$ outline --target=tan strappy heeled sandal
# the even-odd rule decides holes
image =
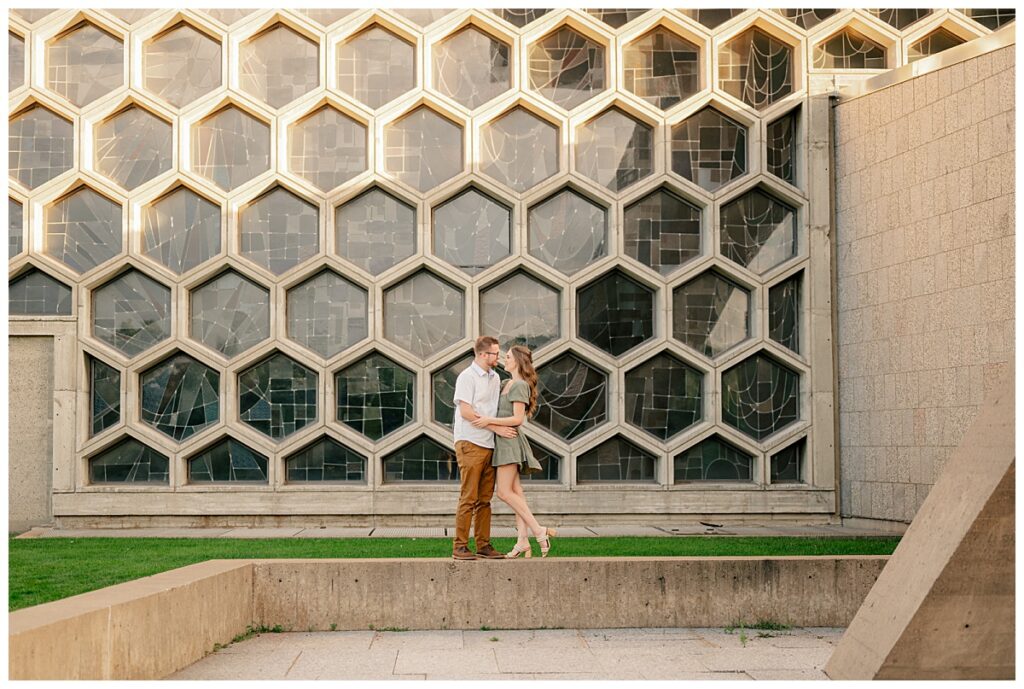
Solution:
[[[545,530],[545,534],[544,538],[537,537],[537,541],[540,546],[542,558],[547,557],[551,547],[551,537],[556,536],[558,532],[554,529],[546,526]]]
[[[527,560],[532,557],[532,549],[528,542],[526,546],[521,548],[517,542],[510,552],[505,555],[506,559],[516,559],[522,553]]]

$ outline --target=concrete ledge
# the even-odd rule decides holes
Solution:
[[[410,629],[549,628],[715,627],[767,619],[803,627],[844,627],[850,622],[887,561],[884,555],[768,558],[556,558],[541,560],[455,562],[445,559],[214,560],[9,614],[9,674],[11,679],[159,679],[200,660],[217,643],[225,644],[251,624],[301,631],[356,630],[393,627]]]

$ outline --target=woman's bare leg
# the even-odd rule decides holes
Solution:
[[[516,513],[515,518],[517,533],[517,545],[523,548],[529,548],[529,532],[525,521]],[[517,470],[513,480],[513,491],[526,502],[525,494],[522,489],[520,476]]]
[[[526,527],[533,532],[535,536],[545,534],[545,529],[537,521],[528,506],[524,495],[517,494],[513,487],[514,482],[518,477],[518,466],[514,464],[508,464],[497,467],[496,495],[504,502],[524,521]]]

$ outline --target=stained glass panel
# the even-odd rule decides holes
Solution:
[[[667,275],[701,253],[701,213],[700,209],[666,189],[659,189],[625,208],[623,227],[625,254],[658,271],[663,275]]]
[[[622,52],[623,70],[623,87],[659,108],[667,109],[701,91],[701,57],[699,47],[662,27],[658,27],[624,47]]]
[[[268,458],[231,438],[227,438],[188,460],[188,483],[234,482],[268,483]]]
[[[799,419],[799,375],[763,354],[756,354],[722,373],[722,418],[725,423],[758,440],[763,439]]]
[[[1009,8],[985,9],[973,8],[959,9],[960,11],[975,21],[994,31],[1015,20],[1015,8]]]
[[[577,457],[577,483],[600,482],[656,482],[656,457],[621,436],[616,436]]]
[[[694,481],[752,481],[753,458],[717,436],[712,436],[674,457],[674,483],[680,483]]]
[[[811,29],[838,12],[838,9],[797,9],[790,8],[777,10],[778,12],[797,25],[806,30]]]
[[[618,29],[649,11],[648,9],[588,9],[587,12],[611,27],[615,29]]]
[[[668,353],[661,353],[625,373],[625,420],[632,425],[644,430],[663,440],[670,438],[702,420],[703,390],[703,373]]]
[[[459,471],[454,451],[426,437],[420,438],[383,458],[384,482],[389,483],[420,481],[442,481],[457,482],[459,478]]]
[[[283,354],[277,353],[238,375],[239,413],[241,421],[278,441],[317,420],[317,373],[296,362]]]
[[[572,275],[606,254],[607,230],[607,211],[569,188],[565,189],[529,209],[528,218],[528,245],[530,254],[567,275]]]
[[[416,378],[415,374],[381,354],[374,353],[338,372],[335,377],[336,407],[336,420],[375,441],[415,420],[414,410]]]
[[[121,86],[124,81],[123,45],[121,40],[87,22],[81,22],[73,29],[60,35],[46,45],[46,86],[79,107],[85,106]]]
[[[907,56],[908,64],[924,58],[963,44],[965,40],[941,27],[919,41],[909,46]]]
[[[32,269],[10,282],[9,287],[9,315],[14,316],[43,315],[62,316],[71,315],[72,309],[71,288],[40,271]]]
[[[317,44],[288,27],[278,24],[239,45],[240,72],[239,77],[240,88],[258,100],[266,103],[275,108],[280,108],[319,86],[319,49]]]
[[[464,295],[462,291],[427,271],[421,271],[401,283],[385,291],[383,298],[384,337],[421,358],[427,358],[463,338],[465,331],[465,316]]]
[[[722,46],[719,52],[719,85],[725,92],[760,110],[790,94],[793,90],[793,50],[789,45],[756,28],[751,28]]]
[[[423,105],[384,128],[384,168],[388,172],[421,192],[426,192],[453,177],[463,170],[463,135],[462,128]]]
[[[416,62],[414,46],[383,28],[373,25],[337,47],[337,88],[372,108],[378,108],[412,89],[416,84],[415,66]]]
[[[288,130],[289,169],[325,192],[341,185],[367,169],[367,127],[330,106],[324,106],[309,116],[291,125]]]
[[[286,459],[286,479],[288,483],[327,482],[351,482],[362,483],[366,481],[366,458],[330,438],[325,437]]]
[[[745,9],[682,9],[681,12],[710,29],[714,29],[722,24],[743,13]]]
[[[814,47],[814,68],[834,70],[841,69],[886,69],[886,52],[884,48],[851,28],[847,28]]]
[[[578,336],[614,356],[619,356],[654,336],[654,291],[616,270],[579,290],[577,297],[578,319]]]
[[[183,22],[144,44],[143,55],[143,87],[176,107],[183,107],[220,86],[222,81],[222,48],[221,43]]]
[[[566,109],[571,109],[587,101],[606,87],[605,48],[567,26],[563,26],[530,46],[528,50],[528,73],[530,86],[548,99]]]
[[[579,128],[577,132],[575,167],[580,173],[615,192],[619,191],[652,173],[653,169],[653,129],[617,108],[611,108]]]
[[[287,291],[287,336],[327,359],[367,337],[369,332],[368,297],[366,290],[352,283],[330,270],[326,270]]]
[[[476,275],[511,254],[511,210],[489,196],[471,188],[433,209],[433,253],[469,275]]]
[[[467,108],[472,110],[511,88],[511,65],[510,46],[471,25],[438,43],[433,49],[433,87]]]
[[[173,152],[172,125],[140,107],[131,107],[96,125],[95,133],[96,170],[126,189],[131,190],[171,169]]]
[[[121,416],[120,371],[95,358],[89,357],[91,382],[90,397],[90,436],[95,435],[110,427],[119,423]]]
[[[179,442],[217,422],[219,418],[219,374],[186,354],[178,353],[140,375],[141,398],[140,417],[143,423],[150,425]]]
[[[482,127],[480,131],[481,172],[493,178],[519,192],[523,192],[555,174],[558,170],[559,151],[558,128],[521,107],[516,107]]]
[[[518,9],[508,8],[499,8],[490,10],[506,21],[519,28],[522,28],[551,11],[550,9],[530,8],[522,8]]]
[[[270,299],[269,291],[251,282],[233,271],[227,271],[193,291],[190,297],[190,336],[228,357],[232,357],[243,352],[269,337],[270,331],[269,303]]]
[[[747,290],[715,272],[709,271],[677,288],[673,294],[673,337],[708,357],[714,357],[746,339],[749,335],[750,294]]]
[[[233,106],[228,106],[209,116],[193,127],[192,146],[192,164],[194,171],[229,192],[270,168],[270,126]]]
[[[560,337],[560,296],[557,290],[523,272],[516,272],[511,276],[492,286],[480,291],[480,332],[489,334],[497,338],[503,348],[513,344],[523,344],[534,350]]]
[[[221,252],[221,208],[185,187],[179,187],[170,193],[149,204],[142,209],[142,252],[178,274],[188,271]]]
[[[9,126],[9,176],[28,188],[33,189],[72,168],[74,164],[74,128],[71,122],[41,106],[34,106],[11,118]]]
[[[800,353],[800,332],[801,294],[803,273],[798,273],[792,277],[770,288],[768,313],[769,321],[769,337],[796,353]]]
[[[336,250],[339,255],[372,274],[377,275],[415,253],[416,249],[416,212],[414,208],[378,188],[374,188],[339,206],[336,211]]]
[[[539,381],[538,392],[538,409],[533,419],[535,423],[568,440],[574,439],[607,421],[607,378],[604,372],[592,367],[574,355],[567,353],[537,369]]]
[[[934,10],[928,9],[868,9],[867,12],[874,15],[883,21],[897,29],[901,30],[922,18],[930,14]]]
[[[120,483],[169,484],[169,458],[144,445],[133,438],[126,439],[89,460],[89,478],[91,484],[115,484]]]
[[[770,482],[773,484],[804,483],[802,467],[807,438],[803,438],[787,447],[781,451],[771,456],[770,463]]]
[[[81,187],[74,192],[62,198],[46,209],[45,241],[44,252],[65,264],[76,272],[81,273],[97,266],[120,253],[122,242],[122,210],[120,205],[87,187]]]
[[[92,301],[93,335],[129,356],[135,356],[169,337],[171,333],[171,293],[168,288],[136,270],[129,270],[94,291]]]
[[[758,274],[762,274],[796,255],[797,216],[795,210],[759,189],[754,189],[721,208],[721,251],[725,257]]]
[[[713,191],[746,173],[747,169],[747,128],[727,117],[709,105],[672,128],[671,143],[671,165],[674,172],[709,191]]]
[[[798,156],[797,119],[800,109],[795,109],[767,125],[766,132],[766,171],[792,184],[796,184],[796,168]]]
[[[239,210],[239,248],[242,255],[278,276],[316,254],[319,249],[319,213],[317,207],[281,187],[276,187]]]

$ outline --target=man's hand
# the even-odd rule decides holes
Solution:
[[[477,428],[481,428],[482,429],[492,425],[492,420],[490,417],[478,416],[475,420],[471,421],[471,425]]]
[[[504,426],[488,426],[489,430],[493,431],[497,435],[504,438],[511,439],[517,437],[518,433],[516,428]]]

